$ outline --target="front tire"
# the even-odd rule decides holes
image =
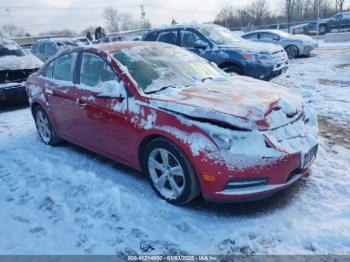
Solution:
[[[37,130],[40,138],[42,142],[48,145],[55,145],[62,141],[61,140],[56,134],[53,128],[49,118],[47,114],[44,109],[39,106],[37,106],[34,110],[34,117]]]
[[[142,161],[144,170],[149,177],[150,183],[157,194],[170,203],[177,205],[183,205],[189,202],[198,196],[200,192],[199,182],[192,166],[190,162],[181,150],[173,143],[163,138],[159,138],[152,141],[148,144],[143,155]]]

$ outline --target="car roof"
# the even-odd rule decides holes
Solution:
[[[246,35],[256,33],[263,33],[261,32],[269,33],[280,34],[281,32],[285,32],[283,31],[271,29],[267,29],[265,30],[257,30],[249,32],[248,32],[245,34],[243,35]]]
[[[62,53],[70,52],[74,52],[87,50],[94,50],[98,52],[112,53],[116,53],[124,49],[130,49],[134,47],[148,47],[146,46],[156,47],[167,46],[174,47],[174,45],[172,45],[160,42],[150,41],[120,41],[118,42],[113,42],[105,43],[89,46],[82,46],[69,49],[68,49]]]
[[[188,28],[196,28],[199,26],[192,24],[175,24],[177,25],[173,25],[161,27],[152,29],[147,32],[147,33],[152,32],[163,30],[175,29]]]
[[[201,27],[210,26],[221,26],[213,23],[203,23],[201,24],[179,24],[167,26],[156,28],[150,30],[145,34],[149,33],[163,30],[180,29],[184,29],[182,28],[189,29],[187,28],[197,29]]]

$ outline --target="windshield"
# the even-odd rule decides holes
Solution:
[[[231,31],[223,27],[214,25],[201,25],[203,26],[199,27],[199,31],[212,41],[214,43],[218,45],[227,45],[234,44],[241,41],[243,39],[236,35]]]
[[[26,54],[18,45],[14,44],[7,44],[5,45],[0,45],[0,56],[25,56]]]
[[[141,89],[146,93],[159,91],[167,87],[172,87],[179,88],[191,85],[198,81],[219,77],[224,73],[221,70],[216,68],[204,59],[178,47],[172,46],[163,45],[159,46],[139,46],[123,50],[113,55],[120,63],[126,67],[129,73],[133,78]]]

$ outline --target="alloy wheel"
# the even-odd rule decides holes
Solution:
[[[48,118],[47,117],[41,110],[38,110],[36,114],[36,123],[38,131],[39,134],[44,143],[48,144],[50,142],[51,138],[51,131]]]
[[[183,169],[180,164],[178,160],[168,150],[164,149],[154,149],[149,156],[148,161],[148,167],[151,178],[153,183],[155,187],[159,192],[162,196],[168,199],[177,199],[181,195],[184,190],[185,186],[185,177]]]
[[[289,58],[296,58],[298,55],[298,49],[294,46],[290,46],[286,48],[286,52],[287,52]]]

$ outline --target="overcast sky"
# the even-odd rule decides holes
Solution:
[[[27,31],[33,34],[52,29],[60,29],[67,28],[79,32],[89,26],[104,25],[104,21],[102,17],[102,13],[105,7],[112,6],[124,11],[130,12],[136,18],[140,18],[140,5],[144,4],[147,18],[149,18],[153,26],[159,26],[169,24],[173,18],[178,22],[183,23],[195,21],[200,22],[206,22],[213,21],[218,11],[225,5],[230,4],[237,8],[248,4],[251,0],[16,0],[0,0],[0,25],[7,23],[12,23],[23,28]],[[268,0],[270,6],[272,10],[278,10],[282,0]]]

